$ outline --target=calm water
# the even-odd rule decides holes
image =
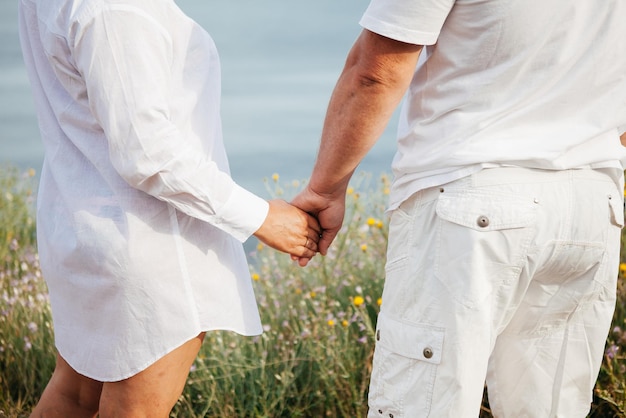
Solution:
[[[283,180],[303,179],[308,177],[313,164],[326,106],[335,82],[342,68],[348,50],[360,31],[358,20],[368,4],[366,0],[176,0],[182,9],[211,33],[218,47],[222,61],[223,81],[222,113],[224,126],[224,136],[234,178],[242,185],[262,195],[266,194],[262,180],[277,172]],[[32,100],[19,47],[17,31],[17,0],[0,0],[0,94],[0,162],[11,162],[20,166],[39,169],[43,156]],[[393,134],[395,126],[393,121],[383,137],[363,163],[360,168],[373,173],[388,172],[394,148]]]

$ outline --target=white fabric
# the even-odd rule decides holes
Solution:
[[[390,207],[394,208],[416,191],[460,178],[487,167],[509,165],[550,169],[605,167],[626,168],[626,150],[617,139],[626,123],[626,1],[609,0],[599,3],[586,0],[489,0],[478,2],[462,0],[373,0],[361,20],[361,25],[374,32],[404,42],[426,45],[402,110],[398,132],[398,150],[393,163],[395,179],[391,192]]]
[[[38,201],[38,241],[42,269],[49,287],[58,350],[71,366],[84,375],[103,381],[120,380],[134,374],[205,329],[228,329],[244,334],[259,334],[262,330],[241,242],[259,228],[267,215],[268,203],[238,186],[231,178],[222,139],[220,116],[220,68],[216,48],[210,36],[169,0],[21,0],[19,5],[22,48],[34,94],[45,152]]]
[[[623,182],[616,186],[609,170],[541,170],[510,167],[487,169],[451,183],[417,192],[391,214],[386,277],[376,335],[377,339],[369,395],[369,418],[404,417],[478,417],[486,378],[490,405],[496,417],[585,417],[591,405],[593,388],[603,358],[605,342],[615,306],[615,290],[618,271],[621,228],[624,224]]]

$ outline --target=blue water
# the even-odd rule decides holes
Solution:
[[[268,194],[262,181],[277,172],[284,181],[307,179],[313,165],[327,103],[348,51],[361,29],[357,22],[367,6],[366,0],[178,0],[177,4],[212,35],[220,52],[223,74],[222,114],[225,140],[233,176],[240,184],[264,196]],[[17,0],[0,0],[0,95],[0,162],[8,162],[24,167],[40,168],[43,156],[32,99],[20,52],[17,31]],[[382,138],[362,163],[359,169],[376,174],[388,171],[394,148],[395,121],[392,121]]]

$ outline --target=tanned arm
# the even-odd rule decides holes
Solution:
[[[306,189],[291,202],[306,211],[317,216],[323,231],[319,246],[320,253],[324,254],[340,228],[343,221],[345,206],[345,193],[351,176],[360,162],[381,135],[408,87],[412,78],[422,47],[393,40],[364,30],[353,46],[346,60],[346,64],[333,92],[326,114],[319,151],[312,175]]]

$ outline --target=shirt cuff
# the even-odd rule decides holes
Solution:
[[[246,241],[252,234],[258,230],[265,220],[269,211],[269,203],[265,200],[259,197],[238,185],[236,183],[228,199],[221,209],[218,215],[220,222],[220,228],[234,237],[241,242]]]

